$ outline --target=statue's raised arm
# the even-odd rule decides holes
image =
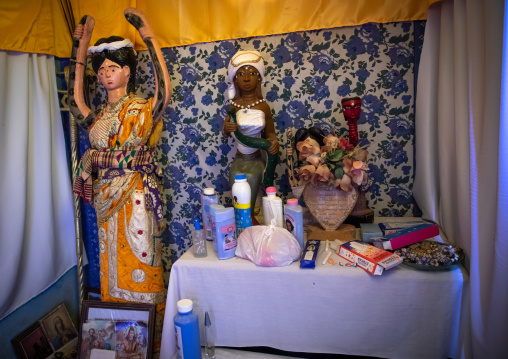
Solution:
[[[154,67],[155,79],[155,94],[152,101],[153,115],[154,122],[157,122],[160,118],[168,105],[172,94],[172,88],[168,71],[160,48],[155,37],[153,30],[144,13],[134,8],[129,8],[124,11],[125,18],[139,31],[140,35],[148,49]]]
[[[93,28],[95,24],[94,18],[86,14],[77,26],[74,32],[72,52],[70,60],[70,73],[68,87],[68,93],[69,109],[78,124],[83,128],[88,129],[92,123],[97,113],[93,113],[84,102],[83,83],[86,65],[86,51],[92,35]]]

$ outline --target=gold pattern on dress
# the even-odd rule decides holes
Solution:
[[[111,297],[125,300],[133,302],[156,304],[163,303],[165,299],[164,296],[164,291],[158,292],[150,292],[146,293],[136,292],[121,288],[118,285],[117,258],[117,226],[122,225],[127,228],[126,216],[124,216],[124,223],[118,223],[118,213],[117,213],[108,220],[108,227],[113,229],[112,233],[108,236],[108,265],[109,267],[108,290]]]

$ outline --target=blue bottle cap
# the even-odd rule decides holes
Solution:
[[[198,218],[196,218],[194,222],[195,231],[196,230],[200,230],[200,222]]]
[[[235,175],[235,180],[241,180],[246,179],[246,174],[239,174]]]

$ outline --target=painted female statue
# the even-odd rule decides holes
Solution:
[[[263,97],[261,90],[261,85],[264,80],[265,67],[263,59],[257,51],[239,51],[231,58],[228,69],[228,77],[231,83],[228,96],[231,100],[229,109],[223,127],[223,134],[228,136],[233,132],[238,142],[236,154],[230,168],[230,184],[233,185],[236,174],[245,173],[251,189],[251,211],[252,215],[257,196],[263,177],[263,173],[265,174],[263,183],[265,187],[272,186],[275,167],[278,159],[279,145],[275,131],[274,122],[270,108]],[[266,151],[267,159],[263,158],[260,148]],[[253,224],[257,222],[253,217]]]
[[[84,155],[77,171],[74,191],[93,203],[96,211],[99,231],[101,297],[103,301],[136,302],[159,304],[163,308],[164,298],[164,288],[161,252],[161,233],[163,225],[159,178],[160,172],[154,157],[153,148],[157,143],[162,127],[161,117],[170,100],[172,90],[168,72],[152,29],[144,14],[136,9],[130,8],[124,11],[125,18],[138,30],[147,47],[154,66],[156,89],[153,99],[138,98],[134,93],[137,58],[130,40],[115,36],[100,39],[88,49],[93,68],[99,81],[107,91],[107,102],[95,111],[88,108],[84,101],[82,91],[87,49],[92,33],[95,19],[85,15],[75,30],[71,62],[69,92],[69,106],[78,124],[89,132],[91,148]]]

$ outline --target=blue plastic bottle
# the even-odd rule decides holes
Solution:
[[[214,243],[217,247],[218,259],[227,259],[235,257],[235,253],[237,245],[236,229],[235,222],[235,214],[233,208],[223,208],[225,209],[220,209],[215,212],[215,231],[214,238],[216,239]]]
[[[177,359],[201,359],[201,346],[200,342],[199,319],[197,314],[194,314],[192,310],[193,304],[190,299],[183,299],[177,302],[177,307],[178,313],[174,318],[177,353]]]
[[[304,246],[303,239],[303,212],[302,208],[298,203],[298,199],[289,199],[284,207],[284,215],[285,217],[284,224],[287,230],[294,235],[300,245],[302,251]]]
[[[211,205],[209,210],[211,217],[212,238],[214,251],[216,252],[218,251],[217,246],[217,241],[216,220],[216,212],[225,208],[223,205],[215,204]]]
[[[210,205],[217,204],[219,203],[218,195],[213,188],[205,188],[201,197],[202,211],[202,218],[204,226],[204,230],[207,241],[212,241],[212,234],[213,230],[212,225],[212,216],[210,212]]]

